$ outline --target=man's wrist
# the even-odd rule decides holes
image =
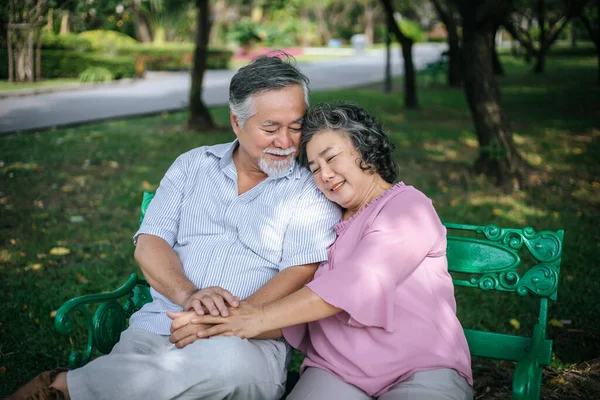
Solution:
[[[178,289],[176,295],[175,293],[174,299],[175,303],[183,307],[185,306],[185,303],[189,297],[197,291],[200,290],[194,285],[190,282],[187,284],[182,285],[182,287]]]

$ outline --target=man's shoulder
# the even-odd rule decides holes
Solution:
[[[188,164],[194,164],[208,157],[207,156],[213,155],[220,158],[228,151],[232,144],[231,142],[208,146],[201,146],[190,150],[181,154],[178,158],[181,162],[184,162]]]

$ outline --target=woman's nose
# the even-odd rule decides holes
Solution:
[[[329,167],[325,166],[323,167],[321,167],[321,179],[325,182],[327,182],[333,178],[335,174],[333,172]]]

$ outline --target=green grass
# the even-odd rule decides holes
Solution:
[[[0,330],[0,395],[9,393],[39,371],[64,364],[71,342],[54,332],[52,312],[71,297],[114,289],[138,268],[133,259],[131,237],[136,230],[142,190],[154,190],[168,167],[180,153],[197,146],[233,140],[229,129],[197,135],[186,131],[184,112],[134,119],[113,121],[70,128],[0,137]],[[555,340],[555,365],[562,366],[600,356],[600,309],[595,300],[600,287],[600,238],[598,231],[600,208],[600,87],[596,81],[596,60],[592,57],[550,57],[545,76],[531,75],[531,66],[509,57],[503,58],[508,76],[500,79],[503,97],[521,154],[535,167],[541,179],[539,185],[508,194],[496,189],[483,178],[469,173],[469,167],[477,156],[477,144],[463,91],[434,86],[419,91],[420,110],[403,110],[401,93],[381,94],[380,85],[357,89],[313,93],[313,103],[328,100],[352,100],[380,116],[397,146],[401,180],[424,191],[432,200],[444,221],[505,226],[531,226],[538,230],[566,229],[558,302],[550,308],[549,319],[571,321],[562,327],[550,327],[550,334]],[[472,290],[458,290],[457,295],[460,318],[465,327],[490,329],[526,335],[535,320],[532,299],[485,294]],[[228,126],[228,109],[222,107],[211,109],[220,126]],[[48,254],[55,246],[70,249],[69,255],[57,256]],[[511,318],[520,321],[520,330],[510,325]]]
[[[0,81],[0,92],[7,91],[19,90],[24,89],[31,89],[51,87],[65,85],[75,84],[79,83],[79,80],[75,79],[60,78],[62,79],[57,79],[45,80],[38,82],[16,82]]]

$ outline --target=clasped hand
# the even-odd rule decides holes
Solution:
[[[216,316],[220,315],[225,317],[229,315],[228,305],[232,307],[237,307],[240,301],[238,297],[233,295],[228,291],[222,288],[215,286],[197,290],[189,294],[182,305],[184,311],[194,310],[200,316],[205,315],[205,310],[211,315]]]
[[[238,308],[230,308],[228,317],[209,315],[199,315],[193,312],[168,313],[169,317],[173,319],[171,327],[171,334],[170,341],[181,348],[202,338],[206,338],[214,336],[237,336],[241,338],[253,338],[270,329],[265,324],[265,317],[263,308],[246,302],[240,302]]]

